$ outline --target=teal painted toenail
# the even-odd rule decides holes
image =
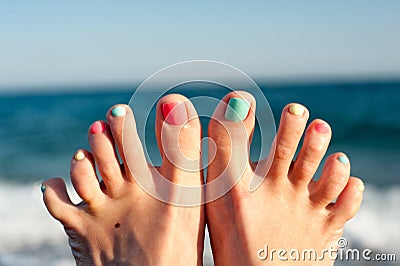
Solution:
[[[231,98],[228,103],[227,110],[226,108],[225,114],[225,118],[228,120],[235,122],[242,121],[247,117],[250,107],[250,105],[248,101],[242,99],[236,98]]]
[[[43,185],[41,187],[41,192],[44,193],[46,189],[46,187],[47,186]]]
[[[126,115],[126,109],[124,107],[120,106],[115,106],[117,107],[113,108],[112,112],[112,116],[117,117],[121,117]]]
[[[347,157],[342,155],[343,156],[339,156],[338,159],[339,161],[345,165],[346,165],[350,162],[349,161]]]

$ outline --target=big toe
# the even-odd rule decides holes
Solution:
[[[250,165],[249,150],[255,123],[255,115],[256,101],[252,95],[243,91],[235,91],[227,94],[218,105],[210,121],[208,129],[208,134],[211,140],[209,142],[209,158],[215,158],[210,163],[207,175],[207,182],[211,182],[222,176],[228,177],[222,179],[231,183],[229,186],[235,184]],[[236,180],[231,181],[232,177]]]
[[[163,177],[169,179],[170,181],[184,185],[190,185],[199,184],[200,180],[198,177],[202,167],[201,156],[201,125],[196,111],[192,103],[185,97],[179,94],[171,94],[163,97],[158,101],[156,113],[156,136],[159,149],[162,159],[162,164],[159,170]]]

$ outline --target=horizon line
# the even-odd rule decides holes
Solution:
[[[72,82],[35,83],[29,84],[0,85],[0,94],[25,94],[47,93],[57,88],[57,93],[70,92],[76,92],[83,89],[85,92],[89,92],[95,89],[105,92],[109,89],[110,86],[117,87],[122,91],[131,89],[135,90],[145,79],[141,81],[136,80],[114,81],[94,81]],[[322,83],[327,84],[334,84],[345,83],[349,84],[360,83],[400,83],[400,74],[393,74],[389,75],[377,75],[373,76],[369,75],[352,75],[346,76],[340,75],[322,76],[318,76],[276,77],[250,77],[258,84],[274,86],[297,85],[297,86],[318,84]]]

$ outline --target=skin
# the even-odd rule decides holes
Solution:
[[[216,110],[210,123],[208,134],[216,143],[216,155],[208,170],[207,182],[211,182],[224,171],[229,178],[243,172],[242,178],[229,192],[220,198],[207,204],[206,208],[207,218],[215,264],[220,265],[309,265],[334,265],[327,255],[325,261],[281,261],[275,252],[275,259],[270,256],[265,260],[259,260],[257,252],[267,244],[269,249],[303,250],[313,248],[318,252],[331,246],[336,247],[337,240],[342,234],[345,223],[357,212],[361,203],[364,186],[361,180],[350,176],[350,164],[345,165],[338,160],[341,156],[347,157],[342,153],[331,154],[326,160],[322,174],[317,182],[312,179],[327,149],[331,136],[331,130],[327,123],[319,119],[312,122],[307,128],[303,145],[296,160],[292,162],[310,113],[304,108],[302,115],[295,115],[290,112],[291,104],[283,109],[280,126],[275,139],[276,148],[266,160],[258,162],[261,167],[270,165],[269,171],[265,171],[265,179],[255,192],[249,192],[249,186],[257,164],[250,162],[249,147],[254,126],[255,99],[249,93],[238,91],[226,95]],[[230,122],[223,117],[227,103],[231,97],[240,97],[251,103],[251,110],[243,122]],[[326,126],[327,132],[321,133],[317,131],[318,124]],[[281,257],[289,258],[289,253]],[[336,204],[331,202],[337,197]]]
[[[160,99],[157,109],[156,134],[163,160],[161,167],[148,166],[136,131],[133,114],[129,107],[122,105],[126,110],[126,117],[113,117],[110,110],[107,115],[107,121],[105,131],[94,135],[90,128],[88,135],[91,151],[78,150],[86,155],[82,160],[71,159],[71,178],[74,188],[83,201],[79,205],[74,205],[67,194],[63,180],[58,177],[45,182],[44,201],[51,215],[62,223],[69,238],[69,242],[77,265],[202,265],[202,259],[205,224],[205,215],[204,206],[182,207],[171,205],[160,201],[142,190],[134,177],[145,177],[156,182],[160,173],[171,182],[186,185],[202,185],[204,174],[200,171],[187,171],[176,168],[173,163],[166,158],[164,151],[168,150],[170,157],[181,151],[186,156],[194,160],[200,158],[200,123],[192,104],[181,95],[169,95]],[[168,142],[174,143],[179,127],[164,123],[161,107],[162,103],[172,101],[185,103],[189,117],[194,117],[186,128],[182,128],[179,137],[180,149],[174,149]],[[115,146],[121,151],[122,165],[118,161]],[[96,164],[103,181],[100,183],[95,171]],[[123,134],[130,137],[123,145]],[[167,143],[161,144],[161,133],[164,129],[163,140]],[[123,121],[128,124],[124,131]],[[168,191],[172,196],[175,191]],[[125,153],[123,149],[131,149]],[[192,143],[199,143],[197,147]]]
[[[239,182],[225,195],[207,204],[193,207],[181,207],[162,202],[146,193],[135,180],[143,177],[157,188],[159,174],[177,185],[200,186],[203,181],[203,171],[188,171],[176,166],[182,164],[182,156],[199,163],[200,153],[201,127],[193,106],[184,96],[173,94],[161,98],[157,106],[156,135],[163,162],[160,167],[149,166],[145,159],[142,147],[136,132],[134,117],[129,107],[122,105],[126,110],[126,116],[114,118],[109,110],[105,131],[95,134],[89,129],[89,140],[91,151],[80,150],[86,156],[81,160],[71,159],[71,179],[75,189],[83,201],[76,206],[72,203],[66,191],[64,182],[58,177],[45,182],[44,201],[51,215],[62,223],[68,236],[72,251],[78,265],[201,265],[202,259],[205,219],[209,228],[214,260],[217,265],[240,265],[277,264],[281,261],[259,261],[256,252],[266,244],[271,248],[308,248],[323,249],[341,236],[345,222],[355,214],[359,207],[362,197],[362,181],[350,177],[350,165],[339,162],[337,157],[345,154],[334,154],[327,159],[322,176],[317,182],[311,180],[327,148],[331,135],[331,131],[322,134],[315,130],[316,123],[326,123],[321,120],[313,121],[308,128],[304,143],[296,162],[291,163],[308,118],[307,110],[300,116],[291,115],[287,107],[283,110],[281,124],[276,137],[276,149],[266,161],[258,162],[258,165],[272,163],[261,186],[254,192],[249,192],[248,188],[257,164],[250,162],[248,152],[254,125],[255,99],[246,92],[233,92],[224,97],[223,102],[227,103],[231,97],[242,97],[251,103],[251,110],[243,122],[231,122],[224,119],[225,105],[219,104],[209,125],[209,135],[217,145],[209,148],[215,157],[208,169],[207,183],[215,179],[224,171],[228,181],[243,173]],[[166,124],[160,106],[170,102],[184,102],[189,122],[183,127]],[[95,170],[96,165],[103,181],[99,183]],[[115,147],[117,147],[122,161],[120,166]],[[173,188],[168,188],[167,195],[175,195]],[[317,264],[317,262],[301,262],[297,265]],[[333,261],[323,261],[320,265],[331,265]],[[337,197],[336,204],[331,203]]]

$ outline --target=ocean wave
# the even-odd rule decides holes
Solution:
[[[40,190],[40,184],[20,185],[5,183],[0,183],[0,217],[2,217],[0,229],[0,265],[55,265],[59,266],[75,264],[70,253],[66,237],[61,225],[50,217],[42,201]],[[391,252],[399,254],[400,240],[400,231],[397,224],[400,219],[400,186],[394,186],[390,188],[380,189],[367,184],[364,201],[361,209],[357,216],[346,225],[345,236],[352,246],[363,247],[382,252]],[[211,252],[208,236],[205,245],[205,265],[212,265]],[[79,198],[69,183],[68,188],[73,202],[79,202]]]
[[[366,188],[362,205],[360,210],[354,218],[347,223],[345,233],[347,237],[357,245],[374,250],[385,252],[394,252],[400,255],[400,232],[399,228],[400,210],[400,186],[394,186],[384,189],[380,189],[371,185],[367,185]]]
[[[42,194],[40,191],[40,183],[25,185],[20,185],[9,183],[0,182],[0,217],[2,218],[0,224],[0,265],[3,266],[37,266],[49,265],[54,266],[74,265],[74,261],[69,248],[67,238],[60,223],[53,219],[47,211],[42,200]],[[212,265],[212,258],[210,244],[208,235],[205,241],[205,265]],[[67,184],[67,188],[72,201],[76,203],[80,202],[80,198],[73,189],[71,184]]]

